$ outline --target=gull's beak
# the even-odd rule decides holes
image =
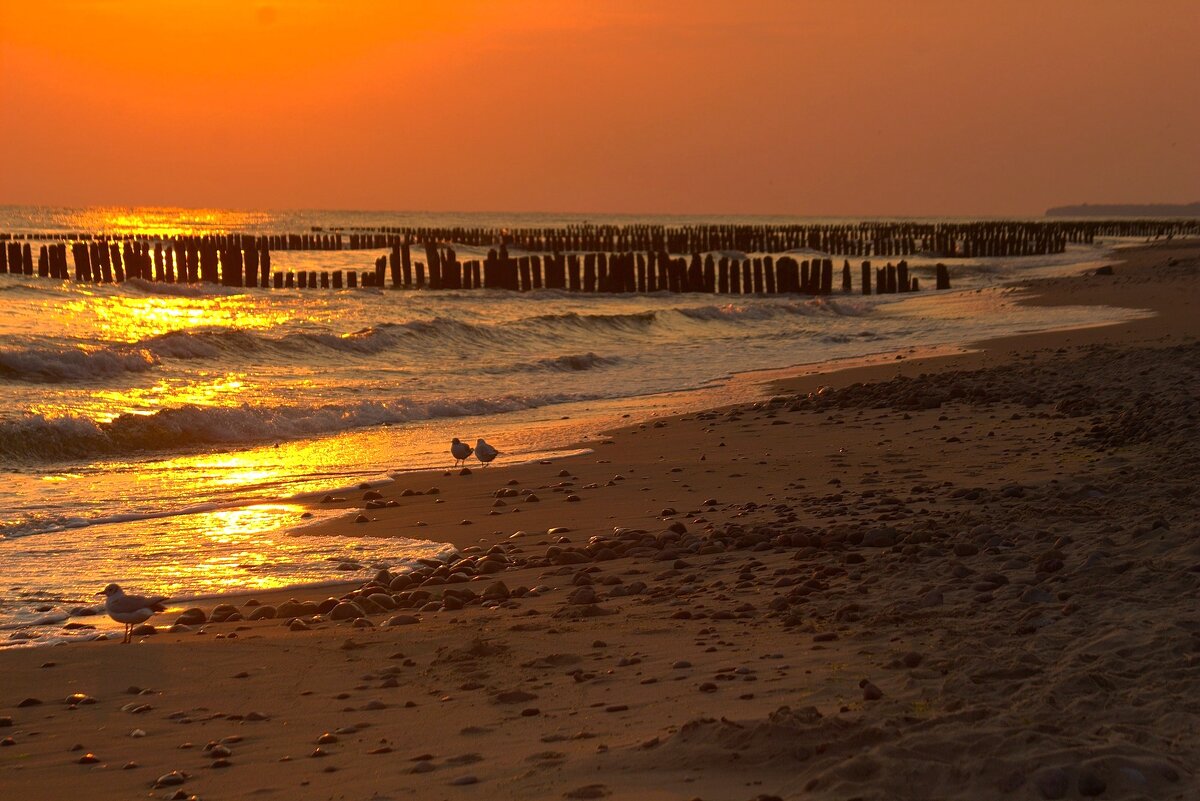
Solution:
[[[100,591],[96,593],[95,592],[95,596],[100,596],[105,595],[105,592],[104,591]]]

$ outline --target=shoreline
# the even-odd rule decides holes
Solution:
[[[858,356],[733,373],[718,387],[702,387],[638,397],[657,398],[679,395],[705,395],[727,390],[732,384],[743,387],[738,396],[756,396],[754,402],[745,398],[734,403],[760,402],[775,394],[813,392],[822,387],[840,387],[852,382],[880,380],[917,369],[939,371],[989,363],[987,354],[1007,346],[1042,346],[1042,340],[1086,331],[1124,325],[1136,320],[1100,323],[928,348],[904,347]],[[452,471],[441,468],[418,468],[411,470],[386,472],[386,478],[360,481],[283,497],[201,504],[212,509],[246,508],[262,504],[287,503],[312,511],[345,510],[343,514],[320,521],[283,525],[276,532],[339,535],[352,526],[354,518],[362,504],[351,499],[360,490],[394,488],[404,481],[422,482],[427,479],[433,484],[452,478]],[[1018,300],[1018,305],[1101,305],[1121,307],[1110,291],[1101,300],[1086,304],[1075,302],[1074,289],[1063,294],[1060,284],[1084,277],[1094,267],[1103,264],[1125,265],[1128,255],[1136,262],[1152,259],[1164,248],[1176,247],[1185,250],[1200,246],[1200,241],[1184,239],[1169,243],[1118,246],[1109,257],[1086,262],[1089,270],[1060,277],[1023,279],[997,286],[1024,290],[1027,294]],[[655,414],[614,427],[599,427],[587,439],[573,440],[550,452],[538,452],[525,463],[497,465],[506,471],[590,454],[605,439],[657,420],[672,420],[700,411],[727,410],[728,405],[710,406],[703,400],[688,410]],[[262,590],[243,590],[182,596],[168,609],[173,613],[196,602],[214,600],[241,602],[254,597],[292,593],[307,597],[326,589],[348,589],[362,582],[332,578]],[[467,547],[465,538],[430,539],[410,530],[404,537],[457,548]],[[132,519],[158,519],[192,512],[159,512]],[[344,503],[322,504],[318,498],[331,495],[346,495]],[[355,529],[352,534],[389,538],[397,535]],[[90,618],[68,616],[67,620],[86,620]],[[1047,298],[1044,287],[1050,287],[1053,293]],[[71,528],[88,528],[94,522]]]
[[[588,456],[457,476],[416,474],[383,492],[398,503],[355,528],[444,531],[463,556],[444,569],[303,593],[286,590],[219,599],[234,619],[168,628],[177,615],[155,617],[158,633],[126,646],[111,642],[1,651],[0,736],[0,788],[31,797],[65,797],[82,789],[101,801],[143,793],[168,799],[177,787],[203,798],[755,798],[1190,798],[1197,792],[1194,595],[1200,589],[1194,485],[1200,403],[1189,390],[1200,370],[1200,245],[1140,251],[1110,276],[1052,279],[1031,302],[1124,297],[1159,314],[1115,326],[994,341],[977,352],[788,379],[774,386],[777,398],[644,421],[615,431]],[[313,605],[287,612],[293,595]],[[312,614],[323,601],[343,611]]]

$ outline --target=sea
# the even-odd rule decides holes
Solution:
[[[1117,249],[1137,243],[1110,238],[1045,257],[949,259],[952,291],[868,297],[836,293],[827,297],[681,294],[583,295],[560,291],[275,290],[130,282],[109,286],[0,274],[0,648],[42,645],[98,636],[95,630],[66,628],[107,582],[180,601],[229,593],[362,579],[375,571],[452,551],[431,529],[427,540],[357,536],[351,524],[340,536],[307,532],[331,511],[301,519],[304,499],[364,483],[383,485],[416,470],[450,468],[449,440],[485,438],[503,452],[498,464],[558,458],[585,450],[606,430],[636,420],[765,397],[768,377],[957,350],[984,338],[1120,322],[1144,314],[1127,308],[1019,306],[1021,278],[1073,274],[1113,261]],[[389,226],[547,227],[574,224],[813,223],[838,219],[320,211],[245,211],[222,209],[8,207],[0,207],[0,232],[103,232],[111,234],[295,233]],[[275,270],[369,270],[384,251],[272,251]],[[924,287],[933,286],[933,259],[907,259]],[[483,258],[478,249],[461,246],[459,259]]]

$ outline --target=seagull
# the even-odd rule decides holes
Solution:
[[[483,463],[485,467],[495,459],[501,453],[483,439],[478,439],[474,450],[475,454],[479,461]]]
[[[456,467],[463,462],[472,454],[473,450],[468,444],[461,442],[457,437],[452,440],[450,450],[456,461],[455,465]]]
[[[121,643],[130,643],[133,625],[144,623],[157,612],[166,611],[162,603],[168,599],[161,596],[152,596],[128,595],[115,583],[111,583],[96,595],[106,595],[105,610],[112,619],[125,625],[125,637]]]

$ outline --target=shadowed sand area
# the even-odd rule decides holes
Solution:
[[[348,517],[321,525],[328,531],[412,536],[453,542],[468,561],[417,589],[417,579],[380,576],[380,586],[327,588],[301,602],[358,593],[329,614],[279,606],[295,593],[226,599],[245,618],[268,604],[285,619],[198,624],[169,633],[179,609],[153,619],[160,631],[124,647],[113,641],[0,652],[0,795],[13,798],[400,799],[1112,798],[1187,799],[1200,795],[1200,611],[1200,496],[1196,495],[1200,408],[1200,248],[1193,242],[1128,250],[1113,274],[1035,281],[1033,304],[1114,304],[1156,311],[1154,316],[1114,326],[992,341],[967,354],[781,380],[771,401],[635,424],[586,455],[550,464],[411,474],[381,492],[397,506],[367,509],[360,493],[347,494]]]

